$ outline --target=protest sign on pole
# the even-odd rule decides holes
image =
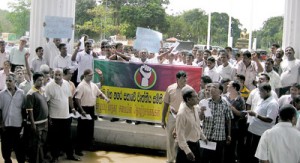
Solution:
[[[65,17],[49,16],[45,16],[45,17],[44,36],[48,38],[72,38],[73,26],[73,18]]]
[[[162,41],[162,33],[158,32],[159,31],[152,30],[147,28],[137,27],[136,36],[136,40],[134,41],[134,45],[133,47],[138,50],[147,49],[148,51],[156,53],[159,52],[160,47],[161,49],[160,41]]]

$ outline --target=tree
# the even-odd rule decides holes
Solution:
[[[121,22],[129,25],[129,27],[125,34],[129,37],[134,37],[135,33],[136,27],[140,27],[149,28],[163,32],[167,31],[168,27],[168,24],[166,20],[166,15],[165,10],[162,6],[161,4],[155,3],[155,1],[149,1],[147,4],[145,0],[141,5],[136,4],[132,4],[126,5],[121,8]]]
[[[76,0],[76,4],[75,19],[75,23],[77,27],[80,26],[84,25],[85,22],[90,20],[93,19],[93,15],[89,14],[88,11],[88,10],[93,9],[96,5],[96,0]],[[84,33],[90,36],[92,36],[98,34],[93,31],[88,29],[86,29],[80,28],[79,30],[75,30],[75,37],[80,37],[80,35]]]
[[[278,16],[276,17],[272,17],[267,20],[263,23],[263,25],[262,29],[256,31],[255,30],[253,35],[257,38],[257,46],[258,48],[267,49],[274,43],[278,43],[280,45],[282,44],[283,26],[283,18],[282,16]]]
[[[5,10],[1,10],[0,8],[0,23],[1,21],[0,26],[0,33],[7,32],[11,33],[12,32],[14,31],[12,29],[13,27],[11,23],[7,18],[7,15],[9,12]]]
[[[30,8],[31,0],[20,0],[16,2],[9,3],[9,7],[11,10],[11,11],[7,16],[8,20],[12,23],[13,27],[13,32],[17,34],[17,36],[21,36],[25,35],[25,31],[29,31],[30,23]]]

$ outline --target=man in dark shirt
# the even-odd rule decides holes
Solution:
[[[26,110],[28,114],[27,124],[28,124],[25,129],[25,135],[27,139],[29,150],[28,154],[29,158],[29,162],[35,163],[36,162],[44,162],[44,152],[45,154],[44,146],[46,139],[48,131],[48,107],[46,98],[43,89],[42,91],[43,81],[43,74],[39,73],[35,73],[33,76],[34,85],[29,91],[26,97]]]

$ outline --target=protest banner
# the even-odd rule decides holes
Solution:
[[[162,39],[162,33],[158,32],[159,31],[152,30],[147,28],[137,27],[136,36],[136,40],[134,41],[134,45],[133,47],[138,50],[146,49],[150,52],[152,52],[157,53],[161,47],[160,42]]]
[[[45,16],[45,23],[44,32],[44,36],[48,38],[72,38],[73,28],[73,18],[65,17],[49,16]]]
[[[163,107],[163,97],[168,86],[176,82],[176,73],[179,71],[185,71],[187,74],[187,83],[191,86],[198,92],[200,88],[200,81],[202,70],[200,67],[188,66],[163,65],[155,64],[132,63],[112,61],[94,60],[94,69],[100,69],[103,73],[104,79],[104,83],[102,87],[102,92],[106,94],[107,97],[111,99],[110,103],[107,103],[103,100],[97,98],[97,113],[103,116],[143,121],[160,123],[161,119],[161,115]],[[94,82],[100,82],[100,78],[95,72],[94,78]]]

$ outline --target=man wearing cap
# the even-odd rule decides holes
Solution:
[[[19,46],[18,47],[14,47],[12,48],[9,56],[9,60],[11,63],[11,71],[14,72],[16,66],[25,66],[25,54],[28,53],[28,49],[25,48],[25,47],[27,43],[27,41],[25,37],[21,37],[20,40]]]

